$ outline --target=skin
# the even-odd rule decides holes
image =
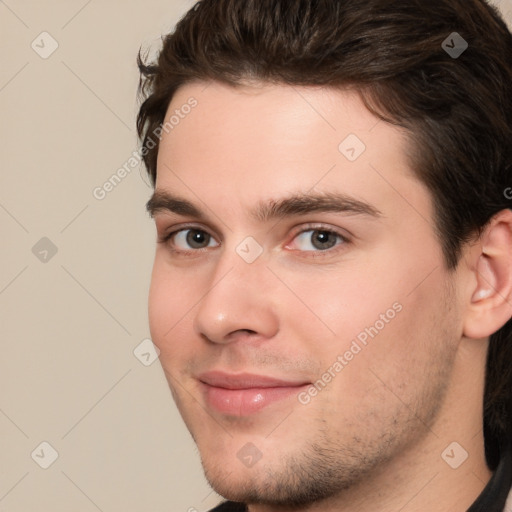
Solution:
[[[185,232],[157,245],[149,298],[149,317],[152,340],[160,350],[160,361],[182,417],[197,444],[208,481],[217,492],[228,499],[248,503],[250,512],[293,510],[310,511],[466,511],[491,477],[484,458],[481,411],[488,335],[498,329],[512,313],[496,293],[508,298],[510,290],[509,252],[511,219],[507,214],[497,218],[484,238],[467,245],[458,268],[448,271],[434,227],[432,199],[428,189],[414,176],[407,158],[408,140],[404,132],[373,117],[354,92],[251,83],[237,88],[215,83],[191,83],[178,90],[169,107],[168,116],[193,96],[199,105],[160,141],[156,189],[186,199],[205,212],[205,219],[158,209],[152,211],[159,239],[172,232],[194,228],[205,232],[203,247],[190,246]],[[295,395],[269,405],[254,414],[225,414],[209,406],[197,378],[200,373],[213,369],[235,374],[245,372],[289,380],[315,382],[331,368],[331,381],[305,405]],[[335,191],[371,205],[380,215],[346,212],[311,212],[264,221],[255,219],[249,213],[258,203],[281,199],[296,193],[318,194]],[[400,309],[337,374],[331,367],[350,347],[353,339],[398,304]],[[347,134],[357,134],[367,149],[352,163],[337,148]],[[454,440],[470,455],[456,470],[449,466],[441,455]],[[235,250],[250,235],[264,250],[250,265]],[[261,453],[261,459],[249,468],[236,455],[249,442]],[[318,248],[318,231],[333,231],[329,249]]]

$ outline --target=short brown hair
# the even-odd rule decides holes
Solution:
[[[163,122],[169,104],[179,87],[194,81],[219,81],[236,87],[248,79],[282,84],[352,88],[358,92],[369,110],[384,120],[407,129],[413,151],[411,165],[417,176],[431,191],[435,207],[435,225],[448,268],[455,268],[459,259],[461,246],[481,231],[495,213],[510,206],[510,200],[504,192],[512,183],[512,35],[497,10],[483,0],[223,0],[201,0],[195,5],[163,40],[163,47],[156,62],[145,64],[139,51],[137,62],[141,73],[140,93],[143,100],[137,120],[138,133],[142,141],[143,158],[153,185],[156,181],[158,144],[153,135]],[[501,443],[512,436],[512,325],[511,321],[490,337],[484,401],[484,430],[487,461],[492,470],[497,465]],[[466,41],[469,47],[460,55],[449,54],[457,39]]]

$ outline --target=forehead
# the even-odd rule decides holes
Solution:
[[[399,145],[405,143],[405,132],[384,123],[372,136],[373,129],[381,123],[363,104],[357,92],[323,87],[301,87],[289,85],[260,83],[234,87],[216,82],[183,85],[174,96],[167,111],[166,120],[171,121],[169,133],[164,134],[163,147],[169,142],[179,144],[184,137],[210,145],[225,142],[228,137],[232,142],[231,154],[235,154],[239,147],[246,153],[249,146],[270,146],[274,149],[305,149],[303,142],[308,142],[306,147],[322,149],[335,157],[339,156],[339,143],[349,134],[368,140],[367,149],[383,149],[393,142],[393,149],[398,149]],[[198,105],[192,110],[186,106],[193,101]],[[384,131],[386,140],[385,144],[380,135]]]
[[[387,200],[396,203],[404,193],[421,208],[428,210],[423,186],[412,174],[407,154],[408,140],[405,132],[380,120],[367,110],[356,92],[329,88],[298,87],[287,85],[256,84],[237,87],[212,82],[187,84],[181,88],[171,100],[165,119],[172,128],[163,133],[158,157],[156,189],[173,190],[192,199],[198,195],[208,204],[238,201],[242,204],[254,204],[263,198],[283,197],[291,191],[305,193],[313,189],[317,192],[339,191],[378,205]]]

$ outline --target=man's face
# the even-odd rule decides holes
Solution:
[[[405,134],[371,115],[353,92],[267,85],[234,89],[224,85],[203,83],[184,86],[172,100],[166,120],[178,110],[186,113],[162,139],[159,152],[156,190],[192,204],[192,209],[179,202],[161,202],[154,213],[159,239],[177,231],[167,242],[157,244],[149,301],[151,334],[179,410],[200,451],[207,478],[218,493],[237,501],[298,504],[328,497],[393,463],[407,448],[420,446],[439,412],[462,331],[460,312],[451,290],[455,277],[446,270],[438,238],[435,234],[431,196],[409,169]],[[196,108],[180,110],[192,96],[197,102]]]

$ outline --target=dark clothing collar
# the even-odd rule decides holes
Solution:
[[[506,440],[506,444],[501,453],[500,460],[495,472],[482,492],[467,512],[503,512],[507,498],[512,486],[512,440]]]

